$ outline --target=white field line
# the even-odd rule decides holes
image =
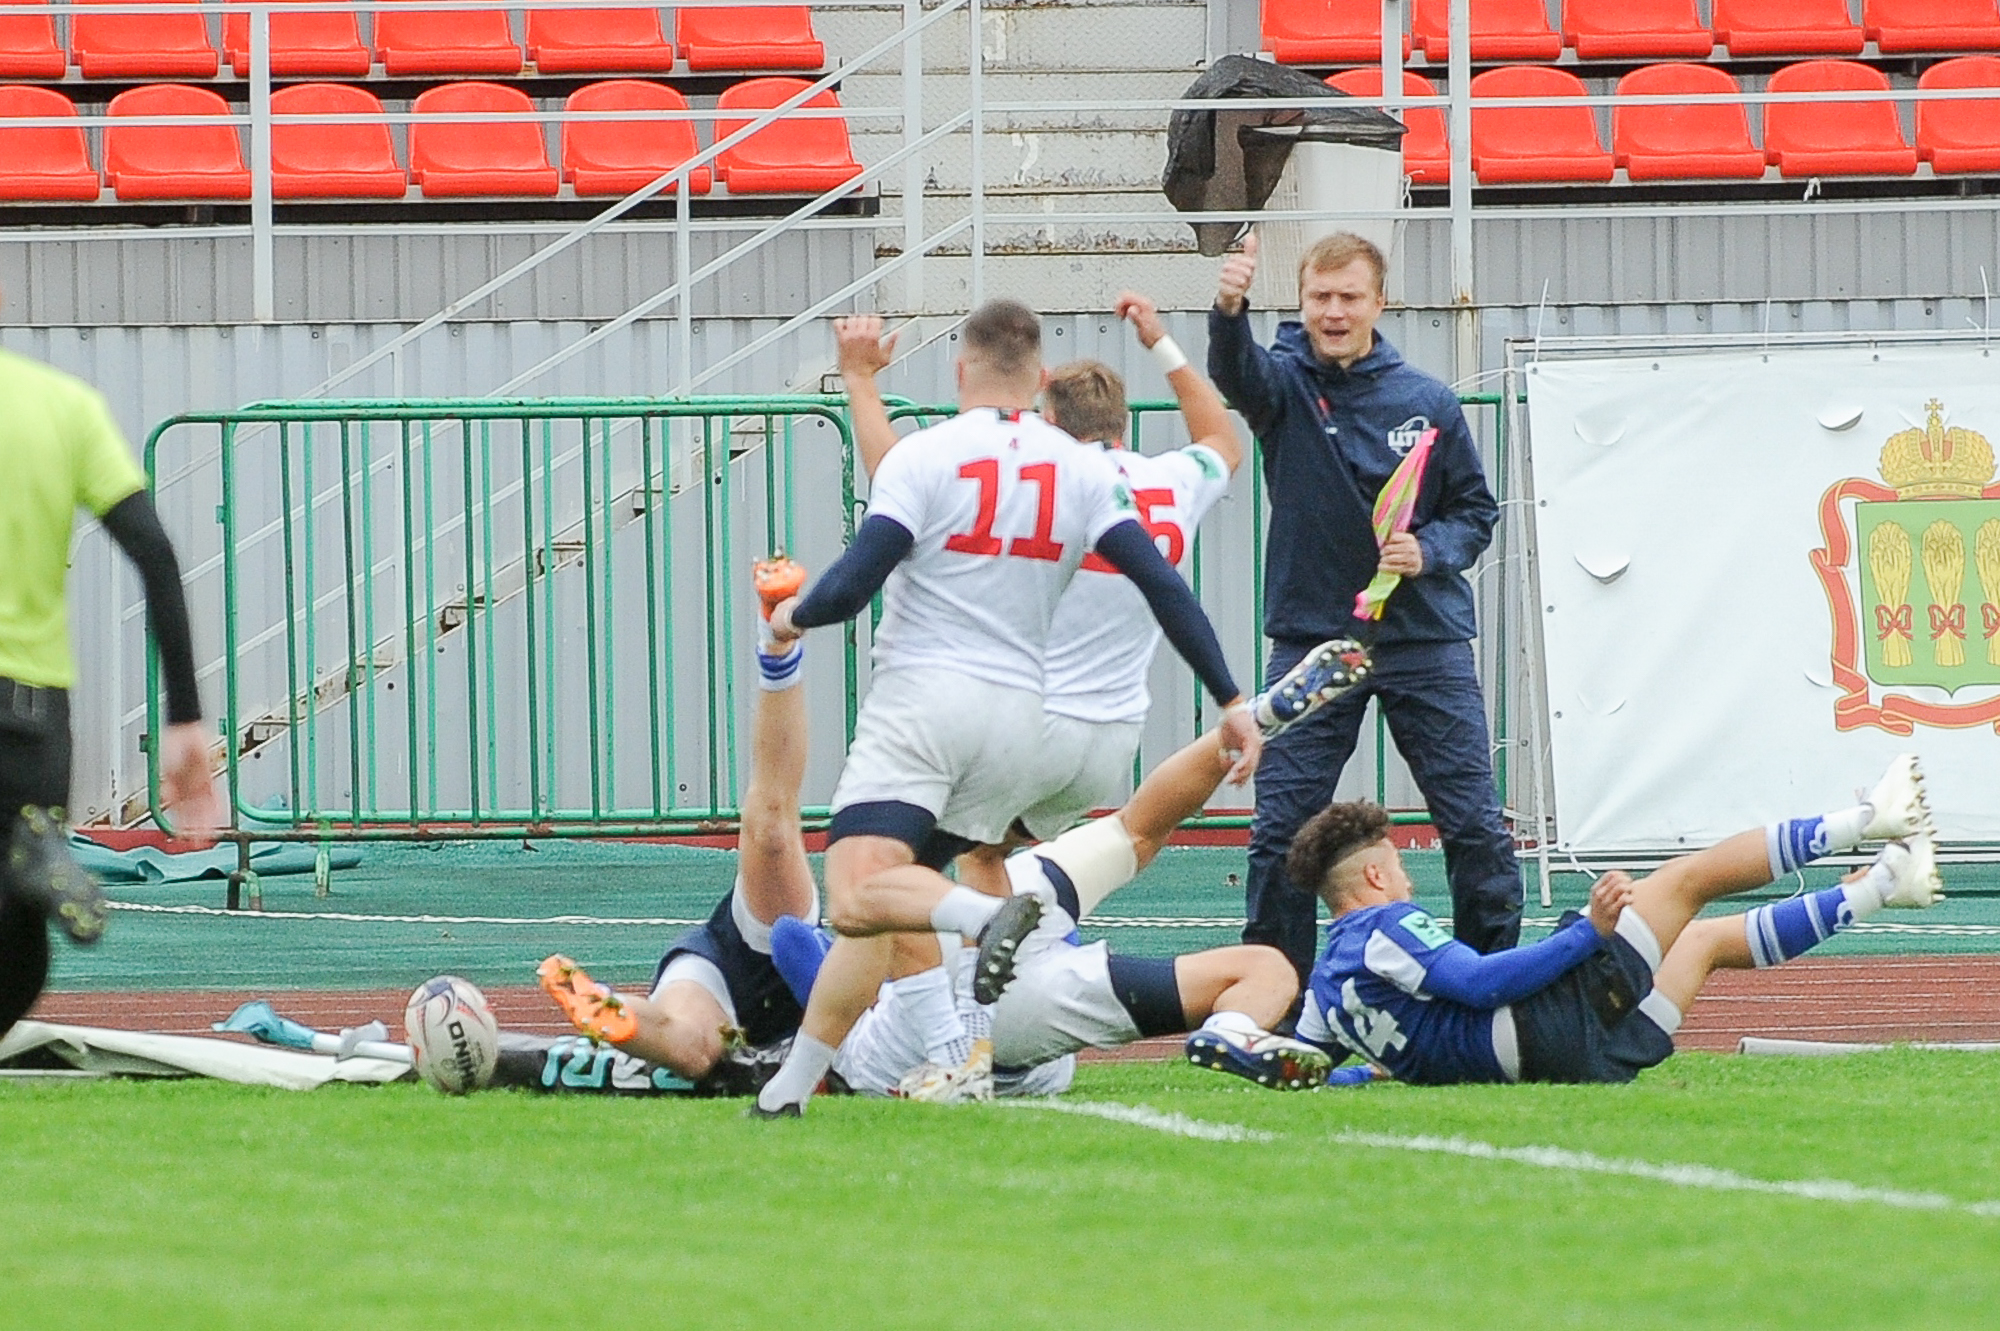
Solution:
[[[1101,1119],[1191,1139],[1226,1142],[1269,1142],[1277,1140],[1276,1134],[1235,1124],[1216,1123],[1193,1119],[1179,1113],[1159,1111],[1148,1107],[1105,1102],[1044,1099],[996,1100],[997,1105],[1008,1108],[1046,1111]]]
[[[2000,1216],[2000,1201],[1965,1202],[1939,1194],[1876,1188],[1833,1179],[1766,1180],[1704,1165],[1656,1163],[1607,1157],[1549,1146],[1507,1147],[1454,1137],[1408,1136],[1346,1131],[1332,1137],[1337,1144],[1524,1164],[1544,1169],[1634,1177],[1686,1188],[1779,1195],[1846,1204],[1873,1204],[1902,1209],[1957,1212],[1983,1216]]]

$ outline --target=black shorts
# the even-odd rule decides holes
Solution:
[[[67,690],[27,687],[0,676],[0,864],[24,804],[58,808],[68,803],[72,758]],[[50,958],[46,926],[40,909],[15,900],[0,881],[0,1035],[4,1033],[34,1005],[46,981]]]
[[[1653,987],[1653,970],[1646,960],[1624,937],[1614,934],[1603,949],[1544,989],[1512,1006],[1524,1082],[1565,1083],[1624,1083],[1661,1062],[1673,1052],[1672,1038],[1636,1007]]]
[[[733,916],[734,889],[717,904],[708,921],[681,936],[668,948],[655,971],[654,985],[677,955],[692,954],[709,960],[721,973],[735,1009],[737,1023],[750,1045],[766,1045],[796,1034],[804,1013],[768,953],[757,951],[746,942]]]

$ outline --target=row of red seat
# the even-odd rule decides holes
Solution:
[[[1893,102],[1771,103],[1764,107],[1762,148],[1753,143],[1744,104],[1613,105],[1611,151],[1600,140],[1592,107],[1473,107],[1471,155],[1475,175],[1481,183],[1609,182],[1621,167],[1629,180],[1717,180],[1762,178],[1768,164],[1785,177],[1914,174],[1921,158],[1940,174],[2000,174],[2000,57],[1972,56],[1940,62],[1919,78],[1919,89],[1993,89],[1996,98],[1917,102],[1915,145],[1904,138],[1897,107]],[[1619,80],[1620,97],[1739,96],[1743,90],[1728,73],[1709,64],[1648,65]],[[1878,70],[1851,61],[1821,60],[1792,65],[1773,74],[1767,88],[1772,93],[1887,92],[1891,83]],[[1524,66],[1488,70],[1470,81],[1472,98],[1565,98],[1586,96],[1585,84],[1565,70]],[[1405,170],[1415,184],[1442,185],[1451,177],[1444,111],[1419,107],[1406,110]],[[1377,68],[1347,71],[1326,81],[1354,97],[1381,97],[1381,70]],[[1435,85],[1419,74],[1405,71],[1405,96],[1437,96]]]
[[[1551,26],[1544,0],[1470,0],[1469,42],[1473,61],[1556,60],[1567,45],[1582,61],[1706,57],[1719,44],[1733,57],[1860,55],[1871,40],[1882,54],[2000,51],[2000,10],[1992,0],[1862,0],[1862,23],[1854,23],[1847,0],[1712,0],[1712,20],[1704,24],[1693,0],[1562,0],[1560,29]],[[1263,47],[1281,64],[1317,64],[1379,61],[1382,37],[1380,0],[1262,0]],[[1405,59],[1418,48],[1430,63],[1447,61],[1449,0],[1413,0],[1411,28],[1403,43]]]
[[[409,173],[399,164],[382,103],[364,89],[339,84],[301,84],[272,94],[274,115],[350,115],[349,123],[272,125],[272,193],[278,199],[404,198],[412,181],[426,197],[556,196],[565,181],[581,196],[619,196],[640,188],[698,153],[694,125],[690,120],[577,121],[561,126],[561,178],[549,158],[533,102],[518,89],[481,81],[431,87],[413,102],[414,115],[492,115],[488,121],[409,124]],[[210,89],[168,84],[131,89],[111,100],[102,175],[119,200],[248,200],[252,186],[237,129],[229,125],[141,126],[116,124],[118,117],[226,116],[229,106]],[[820,193],[859,176],[844,119],[789,117],[760,130],[714,159],[714,174],[732,195]],[[0,198],[16,201],[95,201],[102,190],[81,127],[9,128],[0,123]],[[572,112],[688,111],[686,99],[671,87],[639,80],[612,80],[579,89],[564,104]],[[754,79],[730,88],[718,99],[717,138],[745,127],[749,114],[775,107],[809,85],[798,78]],[[51,88],[0,87],[0,117],[75,117],[71,101]],[[689,172],[690,193],[710,192],[710,169]],[[840,106],[829,90],[803,103],[809,108]]]
[[[675,42],[667,42],[657,9],[528,10],[525,53],[514,38],[508,14],[502,10],[378,12],[374,15],[372,47],[363,43],[358,15],[351,10],[272,14],[269,23],[272,73],[281,77],[365,77],[379,61],[387,75],[520,75],[530,60],[542,74],[665,73],[674,70],[677,50],[693,71],[818,70],[826,57],[805,6],[682,9],[676,12]],[[240,77],[249,73],[250,24],[247,13],[225,14],[221,52],[212,42],[203,13],[93,14],[87,6],[117,0],[72,0],[68,53],[58,43],[51,15],[0,13],[0,78],[61,79],[72,59],[84,78],[203,78],[216,76],[225,57]],[[30,0],[0,0],[3,7]]]

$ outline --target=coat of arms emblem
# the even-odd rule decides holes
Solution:
[[[1994,450],[1985,436],[1964,427],[1944,425],[1944,405],[1934,399],[1926,404],[1927,424],[1890,435],[1880,452],[1879,469],[1884,484],[1861,478],[1843,480],[1826,491],[1819,508],[1825,546],[1810,556],[1828,595],[1833,621],[1832,670],[1842,695],[1835,703],[1836,730],[1874,726],[1905,736],[1918,724],[1940,727],[2000,726],[2000,485],[1994,485]],[[1932,697],[1919,697],[1896,690],[1926,686]],[[1845,504],[1854,500],[1851,527]]]

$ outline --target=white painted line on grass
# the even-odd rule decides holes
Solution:
[[[1904,1209],[1960,1212],[1984,1216],[2000,1216],[2000,1201],[1963,1202],[1940,1194],[1876,1188],[1833,1179],[1764,1180],[1704,1165],[1664,1164],[1599,1156],[1590,1153],[1545,1146],[1507,1147],[1454,1137],[1408,1136],[1349,1131],[1336,1134],[1332,1140],[1339,1144],[1526,1164],[1539,1168],[1634,1177],[1686,1188],[1782,1195],[1847,1204],[1875,1204]]]
[[[1018,1099],[993,1102],[1007,1108],[1040,1110],[1102,1119],[1191,1139],[1228,1142],[1270,1142],[1276,1140],[1276,1134],[1235,1124],[1209,1122],[1191,1118],[1176,1112],[1162,1112],[1146,1106],[1131,1106],[1120,1103],[1047,1099]]]

